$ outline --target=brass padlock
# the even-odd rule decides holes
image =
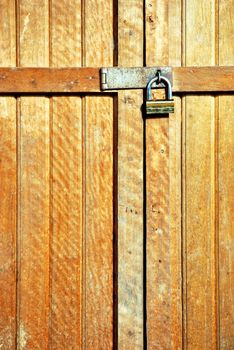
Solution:
[[[147,97],[145,105],[146,109],[146,113],[147,115],[158,114],[163,114],[174,113],[174,101],[172,97],[172,89],[170,81],[165,77],[158,75],[157,76],[151,79],[147,85]],[[160,83],[164,83],[163,84],[166,90],[166,99],[162,100],[163,99],[154,100],[152,97],[152,87],[153,83],[156,83],[156,87],[158,87]]]

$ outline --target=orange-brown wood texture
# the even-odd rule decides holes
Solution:
[[[21,96],[16,99],[12,97],[0,97],[1,153],[1,223],[1,278],[0,287],[1,291],[0,344],[1,349],[111,349],[113,342],[113,96],[95,96],[83,97],[74,96]],[[69,2],[65,1],[22,1],[1,1],[0,6],[3,20],[1,27],[1,66],[16,67],[96,67],[113,65],[113,1],[98,2],[74,0]],[[103,14],[108,18],[101,36],[96,30],[96,25],[102,26]]]
[[[233,205],[233,174],[230,168],[233,164],[233,143],[232,112],[231,103],[233,96],[218,97],[206,96],[189,96],[184,100],[183,109],[183,267],[184,271],[183,280],[183,291],[184,347],[190,349],[196,348],[211,349],[228,349],[234,347],[232,322],[234,316],[232,308],[233,286],[233,280],[230,276],[233,269],[233,253],[231,247],[233,239],[232,234],[233,217],[231,212]],[[202,4],[196,1],[191,1],[184,5],[183,65],[220,65],[224,63],[230,66],[233,62],[233,44],[231,38],[234,28],[232,20],[227,11],[233,11],[233,1],[208,1]],[[229,164],[229,170],[225,165],[226,160]]]
[[[183,113],[184,132],[183,137],[184,145],[183,164],[184,168],[183,179],[184,208],[183,213],[183,245],[184,283],[184,333],[184,345],[189,349],[197,348],[212,349],[218,347],[217,292],[217,272],[216,268],[217,260],[216,247],[215,202],[215,184],[216,180],[215,165],[216,129],[215,98],[208,96],[190,96],[185,98]],[[191,1],[184,4],[184,18],[183,64],[188,65],[192,64],[197,66],[208,65],[214,65],[216,61],[215,26],[216,5],[214,1],[208,1],[202,5],[195,1]]]
[[[233,236],[234,174],[233,80],[234,46],[233,0],[164,0],[58,0],[0,0],[0,67],[0,111],[0,350],[63,349],[175,350],[182,349],[227,350],[234,349],[234,272]],[[116,65],[120,67],[166,65],[173,66],[175,101],[175,113],[165,118],[143,119],[141,107],[143,100],[143,90],[101,93],[99,67]]]
[[[180,155],[180,132],[181,110],[180,99],[176,98],[176,113],[168,118],[147,119],[145,132],[146,158],[145,162],[146,170],[146,299],[147,321],[147,349],[181,349],[182,343],[181,280],[181,242],[180,207],[181,203],[180,192]],[[181,66],[181,1],[168,2],[156,1],[146,1],[145,7],[146,19],[146,64],[150,66],[155,64]]]
[[[92,67],[70,67],[64,68],[65,66],[56,68],[36,68],[8,67],[0,68],[0,93],[61,93],[64,95],[68,95],[76,93],[103,92],[101,88],[101,76],[100,71],[101,67],[96,68]],[[173,66],[172,74],[173,82],[173,93],[192,92],[208,92],[213,91],[215,92],[234,91],[234,66],[196,67],[179,67]],[[114,93],[110,89],[103,93]],[[143,86],[135,86],[136,90]]]
[[[219,328],[219,340],[221,349],[230,349],[234,347],[234,307],[233,303],[234,287],[234,205],[234,106],[234,96],[221,96],[217,102],[217,138],[216,145],[217,149],[216,166],[216,191],[219,195],[216,199],[216,222],[218,234],[217,241],[218,249],[217,253],[219,260],[217,271],[219,292],[218,306]],[[232,40],[234,33],[234,17],[230,15],[230,11],[234,11],[234,2],[230,0],[226,1],[220,0],[218,11],[219,41],[217,45],[218,64],[234,65],[234,45]]]
[[[17,249],[16,244],[17,188],[17,169],[16,165],[17,161],[16,151],[17,147],[16,126],[16,101],[14,97],[10,97],[6,98],[1,96],[0,99],[0,311],[0,346],[4,349],[14,349],[16,346],[16,254]],[[10,7],[8,1],[2,1],[0,8],[0,15],[3,19],[5,15],[13,20],[6,23],[1,20],[0,27],[1,34],[0,39],[1,52],[0,65],[14,66],[16,63],[15,25],[13,19],[15,16],[15,10],[13,2]]]
[[[33,349],[48,348],[49,334],[48,330],[49,314],[49,227],[50,220],[49,185],[49,132],[49,99],[45,97],[20,97],[17,104],[18,130],[18,220],[18,250],[18,267],[17,306],[17,346],[21,349]],[[16,9],[18,22],[17,23],[18,36],[17,45],[17,64],[21,66],[47,66],[49,62],[49,51],[47,45],[49,34],[48,25],[49,16],[47,2],[43,0],[38,7],[37,1],[24,1],[17,3]]]
[[[118,94],[118,349],[143,349],[144,316],[143,311],[143,196],[143,124],[141,112],[142,97],[143,97],[142,91],[123,91]],[[118,47],[118,66],[143,66],[143,2],[136,0],[127,1],[119,0]]]
[[[50,99],[50,151],[50,197],[50,227],[51,231],[50,248],[50,345],[51,349],[82,348],[82,236],[82,215],[83,211],[82,194],[82,113],[81,98],[77,96],[68,97],[54,97]],[[77,67],[81,66],[81,7],[80,0],[69,1],[69,7],[66,6],[66,1],[52,1],[50,9],[50,66],[55,67]]]
[[[85,189],[84,236],[84,280],[83,284],[84,302],[84,349],[107,349],[113,347],[113,98],[109,96],[101,97],[88,97],[84,100],[85,119],[84,126],[84,142],[85,146],[84,163],[85,181],[83,185]],[[111,0],[100,2],[92,0],[86,0],[84,4],[84,10],[83,14],[85,31],[84,36],[84,65],[93,67],[98,65],[113,66],[113,4]],[[97,36],[97,27],[102,29]]]

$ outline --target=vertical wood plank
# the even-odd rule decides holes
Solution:
[[[109,349],[113,347],[113,257],[112,249],[113,243],[113,205],[112,186],[113,168],[112,149],[113,121],[111,115],[113,108],[112,99],[109,97],[96,97],[94,102],[92,98],[86,98],[86,114],[87,118],[86,129],[86,232],[85,248],[86,263],[85,308],[85,341],[86,349],[98,348]]]
[[[81,291],[82,255],[81,247],[82,241],[82,139],[81,116],[81,102],[79,97],[59,97],[53,99],[52,148],[52,218],[51,260],[51,270],[50,283],[51,287],[50,336],[50,343],[51,349],[81,348],[81,327],[82,295]]]
[[[184,173],[184,234],[183,238],[184,242],[183,260],[185,268],[184,299],[184,310],[185,328],[184,336],[185,340],[184,347],[190,349],[196,348],[209,349],[214,349],[217,345],[216,278],[216,233],[215,216],[216,212],[215,205],[215,187],[216,183],[215,174],[215,145],[216,141],[215,132],[215,103],[213,97],[205,96],[186,96],[184,115]],[[184,46],[184,64],[189,65],[215,65],[215,2],[210,0],[205,2],[190,1],[185,3]]]
[[[51,256],[50,260],[51,264],[50,284],[51,288],[50,333],[50,349],[80,349],[82,345],[82,326],[81,322],[82,302],[82,177],[82,126],[81,97],[58,97],[52,98],[50,103],[51,113],[51,174],[52,178],[51,191],[51,215],[52,221]],[[81,66],[81,0],[70,1],[67,7],[67,1],[52,1],[50,15],[51,51],[50,63],[54,67]]]
[[[48,121],[49,109],[49,101],[44,98],[21,98],[20,152],[20,204],[19,233],[20,275],[18,300],[19,306],[18,345],[20,349],[39,349],[48,347],[49,288],[49,125]]]
[[[84,108],[84,136],[85,158],[84,162],[85,170],[85,186],[84,190],[85,198],[85,208],[84,239],[83,243],[85,268],[84,275],[84,345],[84,349],[109,349],[113,347],[113,100],[111,96],[95,97],[85,97]],[[84,40],[83,53],[83,61],[85,66],[113,66],[113,2],[109,0],[102,1],[86,0],[83,9]]]
[[[15,66],[16,62],[16,40],[15,11],[15,5],[12,1],[6,0],[1,0],[0,13],[2,20],[0,26],[1,35],[0,38],[0,44],[1,50],[0,63],[2,67],[8,67]]]
[[[142,91],[122,91],[118,93],[118,212],[118,349],[143,349],[143,332],[144,328],[143,311],[143,207],[143,124],[141,110],[143,99]],[[139,0],[124,1],[120,0],[118,3],[118,13],[119,17],[118,22],[118,60],[119,66],[143,66],[143,1]]]
[[[181,183],[180,166],[181,118],[181,103],[179,98],[175,98],[175,114],[164,118],[146,120],[146,223],[147,239],[146,243],[147,279],[147,344],[149,349],[182,349],[182,318],[181,295],[181,226],[180,222],[181,212]],[[156,1],[146,1],[145,9],[146,19],[146,64],[150,66],[155,65],[168,65],[181,66],[181,1],[174,1],[173,3]]]
[[[0,246],[1,253],[0,258],[0,307],[1,311],[0,322],[0,345],[4,349],[15,349],[16,317],[16,172],[16,106],[15,99],[11,97],[1,97],[0,100],[0,185]]]
[[[216,298],[215,291],[216,287],[215,283],[216,279],[215,272],[215,237],[213,188],[214,184],[213,172],[214,168],[212,153],[213,132],[211,124],[211,118],[214,119],[214,105],[209,97],[186,97],[186,114],[187,118],[186,125],[186,180],[185,197],[186,205],[184,214],[186,217],[186,240],[185,245],[186,253],[186,281],[187,345],[189,349],[192,348],[202,346],[206,349],[213,349],[216,345]]]
[[[22,97],[19,106],[20,115],[18,128],[19,160],[19,233],[18,248],[20,272],[19,276],[18,299],[18,349],[48,349],[49,297],[49,99],[42,97]],[[18,51],[19,55],[18,59],[20,66],[47,66],[49,54],[48,45],[48,1],[25,1],[17,2],[19,41]]]
[[[170,320],[171,302],[171,297],[170,262],[170,242],[169,219],[169,136],[168,132],[169,126],[169,120],[161,120],[158,124],[147,121],[146,132],[146,174],[147,184],[146,188],[147,204],[147,278],[147,343],[149,349],[154,349],[163,348],[170,349],[171,339],[171,324]]]
[[[218,144],[219,150],[218,162],[219,186],[219,211],[218,215],[219,225],[219,283],[220,337],[220,349],[230,349],[234,348],[234,305],[233,301],[234,291],[234,253],[233,249],[234,245],[233,227],[234,219],[234,155],[234,107],[233,109],[234,100],[233,96],[221,96],[219,99],[219,140]],[[220,0],[219,5],[219,65],[234,65],[234,46],[233,42],[234,28],[234,22],[232,14],[234,10],[234,2],[231,0],[228,1]]]
[[[0,288],[0,347],[3,349],[15,349],[16,327],[16,214],[17,169],[16,158],[16,102],[14,98],[10,97],[1,97],[0,100],[0,199]],[[5,0],[1,1],[0,12],[1,21],[0,24],[0,49],[1,53],[0,62],[0,66],[14,66],[16,61],[15,34],[15,8],[14,3]]]
[[[219,276],[220,314],[220,349],[232,349],[234,346],[234,308],[233,304],[234,282],[233,274],[234,266],[233,250],[234,242],[233,234],[234,212],[234,181],[233,177],[234,171],[234,162],[233,158],[234,150],[234,143],[233,139],[234,131],[234,122],[233,118],[234,114],[233,101],[233,96],[223,96],[220,98],[219,119]]]

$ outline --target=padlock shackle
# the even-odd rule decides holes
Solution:
[[[168,100],[172,100],[172,89],[170,81],[165,77],[164,76],[160,76],[160,83],[162,82],[164,85],[167,91],[167,98]],[[147,90],[147,100],[152,100],[152,84],[158,80],[158,77],[153,77],[148,83],[146,88]],[[158,84],[156,84],[156,87],[160,85]]]

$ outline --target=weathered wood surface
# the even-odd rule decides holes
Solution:
[[[40,96],[20,96],[17,101],[13,96],[0,97],[0,156],[1,195],[0,208],[0,245],[1,251],[0,264],[0,303],[1,307],[0,324],[0,347],[4,349],[66,349],[94,348],[111,349],[113,342],[113,116],[113,96],[92,96],[85,100],[78,96],[59,96],[48,98]],[[4,19],[0,26],[1,66],[13,67],[12,84],[23,86],[24,76],[34,86],[40,81],[48,87],[48,74],[53,76],[54,83],[65,83],[61,90],[69,90],[73,83],[69,72],[84,64],[91,66],[113,65],[113,33],[112,24],[113,18],[112,1],[106,1],[100,6],[98,2],[88,1],[82,6],[80,0],[71,0],[67,9],[67,1],[43,1],[39,4],[34,1],[1,1],[0,10]],[[101,26],[103,12],[109,20],[101,36],[96,30],[97,20]],[[79,72],[89,73],[88,82],[95,80],[92,72],[99,74],[99,68],[90,68]],[[2,70],[1,80],[8,81],[7,69]],[[101,45],[106,53],[99,58]],[[31,95],[39,91],[38,86],[30,91]],[[16,264],[18,271],[18,284],[16,280]],[[96,57],[92,54],[96,46]]]
[[[191,63],[188,67],[177,67],[173,68],[173,92],[211,92],[234,91],[234,67],[229,67],[225,66],[217,67],[208,66],[207,68],[205,63],[203,67],[194,67],[195,63]]]
[[[217,286],[217,274],[216,267],[217,263],[216,246],[217,238],[216,223],[216,141],[217,136],[216,129],[217,116],[214,97],[208,96],[189,96],[185,98],[183,109],[183,124],[184,128],[183,137],[183,257],[184,274],[183,278],[184,284],[183,295],[184,301],[183,308],[184,330],[184,347],[190,349],[216,349],[218,345]],[[215,37],[215,18],[216,10],[214,1],[207,1],[201,6],[199,2],[193,0],[185,3],[184,11],[186,18],[184,25],[183,52],[183,63],[187,65],[205,66],[217,64]]]
[[[18,188],[18,267],[19,276],[17,301],[18,315],[18,326],[17,340],[19,349],[48,349],[49,337],[49,331],[48,327],[49,319],[49,229],[50,204],[49,199],[49,144],[50,140],[49,111],[49,99],[44,97],[22,97],[18,102]],[[39,7],[37,0],[17,3],[18,23],[18,45],[17,49],[18,57],[17,61],[20,66],[47,66],[49,63],[48,36],[49,38],[47,0],[41,1]]]
[[[84,158],[84,189],[85,203],[83,252],[84,256],[84,278],[83,293],[85,293],[84,306],[84,348],[88,350],[99,349],[107,350],[112,348],[113,344],[113,98],[109,96],[89,96],[84,99],[83,106],[84,115],[83,120],[83,139],[85,151]],[[84,37],[84,55],[83,62],[85,66],[113,66],[113,7],[112,0],[101,1],[85,0],[83,16],[85,28]],[[96,30],[102,28],[101,32]]]
[[[182,349],[182,317],[181,294],[181,241],[180,218],[181,193],[180,178],[180,127],[181,115],[180,98],[175,98],[176,113],[168,118],[158,118],[146,120],[146,131],[145,135],[146,153],[145,165],[146,169],[146,271],[147,275],[146,282],[147,332],[147,349]],[[180,1],[175,1],[172,6],[169,2],[153,1],[146,1],[146,63],[151,66],[155,64],[166,65],[181,65],[181,57],[180,18],[181,14]]]
[[[216,191],[219,194],[216,203],[216,224],[219,231],[216,241],[218,245],[219,268],[217,272],[219,279],[219,316],[220,332],[219,337],[221,350],[226,350],[234,348],[234,305],[233,301],[234,297],[234,96],[220,96],[217,105],[217,111],[219,114],[217,132],[217,177]],[[217,54],[219,58],[219,65],[234,65],[234,45],[233,41],[234,29],[234,19],[231,14],[234,10],[234,2],[231,0],[220,0],[219,5],[219,41],[217,44]]]
[[[118,350],[139,349],[143,349],[143,329],[144,325],[143,304],[143,124],[141,110],[142,99],[143,95],[141,91],[133,91],[123,91],[118,94],[118,334]],[[126,66],[143,65],[143,2],[138,0],[124,1],[126,0],[119,0],[118,55],[118,66]]]
[[[68,7],[66,0],[18,1],[0,0],[0,46],[1,50],[0,65],[0,222],[0,348],[4,350],[22,349],[110,349],[115,346],[121,349],[143,349],[147,341],[148,349],[234,349],[233,326],[233,196],[233,96],[223,92],[234,92],[233,0],[185,1],[179,1],[140,0],[118,1],[71,0]],[[121,91],[113,103],[113,93],[100,92],[100,66],[118,66],[168,65],[173,66],[173,90],[175,94],[195,92],[187,97],[175,97],[176,113],[167,120],[147,120],[146,125],[147,251],[147,314],[144,315],[143,266],[143,217],[144,213],[143,182],[143,123],[140,109],[143,100],[142,91]],[[182,213],[183,229],[181,234],[181,108],[182,112]],[[113,262],[113,231],[118,251],[118,264]],[[113,264],[119,275],[113,290]],[[147,316],[147,327],[143,316]],[[18,94],[16,99],[10,95]]]
[[[50,349],[77,349],[82,347],[82,322],[83,302],[82,285],[83,281],[82,274],[83,267],[82,262],[82,251],[83,205],[82,201],[83,187],[82,173],[83,169],[82,158],[82,111],[81,98],[77,96],[51,97],[50,104],[50,205],[50,229],[51,233],[50,246]],[[79,67],[81,63],[81,6],[79,0],[69,1],[69,7],[66,0],[52,1],[50,12],[50,63],[51,67],[70,66]]]
[[[100,91],[100,74],[98,68],[0,68],[0,92],[10,92],[51,93],[61,92],[64,93],[81,92]],[[65,60],[62,64],[58,66],[65,66]],[[58,56],[62,55],[61,51]],[[55,51],[56,45],[54,49]]]
[[[0,311],[0,346],[4,349],[14,349],[16,345],[16,280],[17,276],[16,265],[16,250],[17,252],[16,239],[17,197],[17,160],[16,151],[17,147],[16,126],[16,101],[13,97],[8,98],[0,96],[0,101]],[[15,23],[8,21],[0,21],[0,45],[1,51],[0,62],[0,66],[4,65],[13,66],[16,64],[15,29]],[[14,18],[15,14],[14,3],[9,4],[7,0],[1,1],[0,14],[0,18]]]
[[[0,68],[0,92],[5,93],[59,93],[66,94],[92,92],[101,92],[100,72],[101,66],[98,68],[87,67],[79,68],[74,67],[65,68],[65,62],[58,68],[15,68],[7,67]],[[176,67],[176,63],[171,65],[173,69],[173,93],[194,92],[217,92],[234,91],[234,66],[208,67]],[[122,66],[126,68],[127,64]],[[110,90],[104,93],[110,93]],[[140,88],[136,86],[136,89]]]

